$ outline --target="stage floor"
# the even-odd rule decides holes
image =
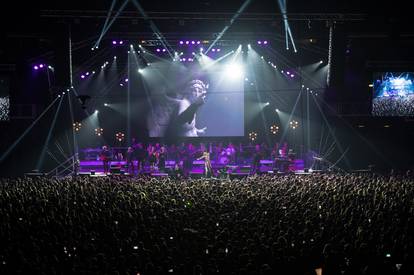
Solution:
[[[129,171],[127,165],[126,161],[110,161],[110,174],[114,174],[133,175],[144,174],[158,176],[168,176],[169,172],[173,170],[175,163],[174,161],[166,161],[165,169],[162,172],[157,169],[151,170],[149,165],[145,164],[142,170],[138,174],[137,167],[137,161],[134,161],[134,171]],[[250,165],[242,164],[231,164],[225,165],[212,162],[213,172],[217,175],[219,170],[224,171],[228,174],[241,175],[249,175],[253,174],[252,168]],[[85,161],[80,161],[79,174],[88,174],[94,176],[105,176],[102,161],[98,161],[84,160]],[[255,173],[280,173],[273,166],[273,162],[269,160],[262,160],[259,169]],[[194,161],[192,169],[189,172],[190,176],[193,175],[198,176],[204,173],[204,161]],[[304,169],[299,165],[291,165],[282,172],[284,173],[288,172],[299,173],[304,173]]]

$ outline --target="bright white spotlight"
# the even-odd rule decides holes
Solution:
[[[99,111],[97,110],[95,110],[96,115]]]
[[[104,106],[108,106],[110,104],[104,103]]]
[[[138,73],[142,73],[143,71],[143,69],[138,69]]]
[[[263,105],[266,106],[270,105],[270,102],[267,102]]]
[[[226,66],[226,75],[232,79],[236,79],[242,77],[243,75],[243,69],[241,65],[239,64],[233,64]]]
[[[277,108],[274,110],[277,112],[279,112],[279,109]]]

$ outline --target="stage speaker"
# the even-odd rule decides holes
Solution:
[[[121,168],[119,167],[111,167],[110,169],[110,173],[113,174],[121,174]]]

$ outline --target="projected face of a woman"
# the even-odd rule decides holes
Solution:
[[[188,100],[193,103],[196,102],[200,101],[202,104],[206,96],[208,86],[204,84],[201,80],[193,80],[190,84],[189,89],[187,94],[188,96]]]

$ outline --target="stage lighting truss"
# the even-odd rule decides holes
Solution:
[[[290,121],[289,124],[290,128],[294,130],[298,128],[299,124],[298,121],[294,120]]]
[[[275,125],[271,125],[273,126],[270,126],[270,132],[274,135],[276,135],[279,131],[279,126]]]
[[[249,138],[251,141],[255,141],[257,138],[258,134],[255,132],[253,131],[249,133]]]
[[[95,134],[98,136],[102,136],[103,134],[103,130],[105,129],[101,128],[96,128],[95,130]]]
[[[116,139],[118,142],[122,142],[124,140],[125,134],[121,132],[117,132],[119,133],[116,133]]]
[[[81,128],[82,125],[81,122],[74,122],[73,125],[73,129],[77,132],[79,132]]]

